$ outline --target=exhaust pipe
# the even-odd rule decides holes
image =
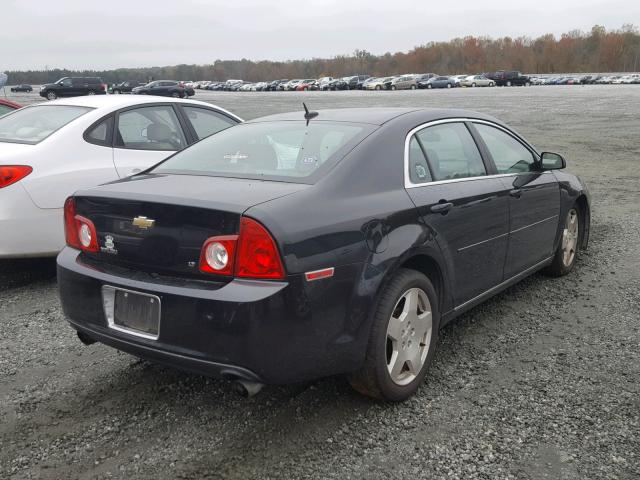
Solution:
[[[96,341],[96,340],[84,333],[77,331],[77,335],[80,341],[85,345],[91,345],[97,342]]]
[[[264,386],[264,384],[246,380],[242,379],[238,379],[233,382],[233,387],[236,392],[243,397],[246,398],[252,397],[256,395],[261,391]]]

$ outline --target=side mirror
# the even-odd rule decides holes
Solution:
[[[566,165],[565,159],[559,154],[550,152],[542,152],[540,161],[541,163],[541,167],[543,171],[564,169]]]

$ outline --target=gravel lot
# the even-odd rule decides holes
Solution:
[[[72,478],[343,479],[433,478],[536,479],[636,479],[640,477],[640,177],[640,86],[608,86],[506,88],[403,92],[197,93],[195,98],[210,101],[247,118],[300,108],[303,100],[312,108],[379,105],[464,107],[490,113],[508,122],[540,148],[564,153],[571,169],[588,183],[593,197],[592,243],[572,274],[558,280],[535,275],[471,311],[443,331],[430,375],[415,397],[400,405],[379,404],[355,394],[341,377],[324,379],[311,384],[266,388],[259,396],[246,400],[233,393],[230,384],[144,362],[101,345],[83,346],[66,324],[58,304],[53,260],[0,261],[0,478],[68,479]],[[38,99],[37,95],[14,94],[11,98],[28,104]]]

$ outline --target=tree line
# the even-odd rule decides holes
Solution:
[[[374,55],[365,50],[356,50],[352,55],[341,55],[328,59],[319,58],[285,61],[218,60],[206,65],[183,65],[141,68],[122,68],[111,71],[52,69],[8,72],[10,84],[26,83],[39,84],[55,81],[63,76],[99,76],[108,84],[127,80],[145,82],[153,79],[222,81],[231,78],[252,81],[330,76],[337,77],[356,74],[369,74],[373,76],[382,76],[406,73],[473,74],[504,69],[539,74],[593,72],[634,72],[640,70],[640,31],[634,25],[626,24],[621,29],[608,30],[598,24],[588,32],[574,30],[557,37],[551,34],[533,38],[523,36],[515,38],[508,37],[496,38],[468,36],[444,42],[430,42],[416,47],[409,51]]]

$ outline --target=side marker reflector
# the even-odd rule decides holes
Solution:
[[[332,277],[334,273],[334,267],[308,272],[305,273],[305,277],[307,281],[313,281],[322,279]]]

